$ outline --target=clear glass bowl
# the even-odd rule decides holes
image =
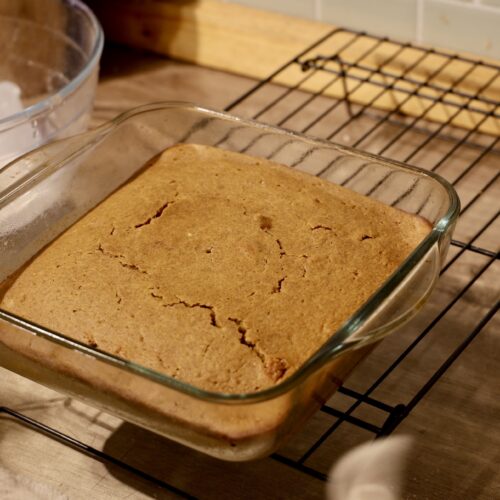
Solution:
[[[428,297],[438,277],[459,211],[459,202],[453,187],[435,174],[351,149],[183,103],[163,103],[136,108],[91,132],[48,145],[26,155],[0,172],[0,186],[9,182],[9,186],[0,192],[0,282],[5,280],[59,234],[131,177],[151,158],[175,143],[206,144],[273,160],[313,174],[427,219],[434,226],[429,235],[364,305],[335,332],[326,343],[291,376],[272,388],[249,394],[211,393],[129,361],[97,350],[0,309],[0,365],[211,455],[228,460],[248,460],[271,453],[331,396],[349,373],[382,337],[394,331],[415,314]],[[11,169],[25,172],[22,177],[8,176]],[[58,189],[63,182],[69,189]]]
[[[103,45],[103,32],[91,10],[78,0],[0,0],[0,82],[11,82],[19,87],[23,109],[4,117],[0,117],[0,167],[12,159],[49,141],[82,132],[86,129],[93,102],[98,73],[98,65]]]

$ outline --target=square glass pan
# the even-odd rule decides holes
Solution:
[[[438,277],[459,211],[457,194],[446,181],[431,173],[327,142],[184,103],[166,102],[137,108],[88,133],[48,145],[24,156],[0,171],[0,281],[8,286],[7,278],[58,235],[132,176],[150,159],[168,147],[178,143],[205,144],[272,160],[313,174],[426,219],[434,226],[430,234],[372,297],[331,336],[329,340],[291,376],[272,388],[249,394],[211,393],[121,358],[102,352],[0,309],[0,365],[154,431],[209,454],[228,460],[247,460],[270,454],[331,396],[349,373],[382,337],[392,332],[416,313],[428,297]]]

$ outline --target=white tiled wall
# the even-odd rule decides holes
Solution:
[[[370,32],[374,34],[383,35],[402,41],[413,41],[429,45],[474,53],[500,59],[500,0],[231,0],[241,4],[327,22],[337,25]]]

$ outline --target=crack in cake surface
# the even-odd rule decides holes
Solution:
[[[167,201],[151,216],[148,218],[143,222],[134,225],[134,228],[138,229],[144,226],[148,225],[155,219],[159,219],[168,207],[175,203],[175,201]]]
[[[237,330],[240,335],[239,340],[240,344],[245,346],[252,350],[262,363],[265,370],[275,383],[285,376],[289,366],[288,362],[284,359],[267,355],[258,347],[256,342],[249,339],[247,335],[248,329],[243,324],[243,320],[232,317],[226,318],[238,326]]]
[[[181,305],[187,308],[199,308],[204,309],[210,311],[210,322],[212,326],[219,328],[221,327],[217,320],[215,309],[213,305],[197,302],[191,303],[185,300],[179,299],[175,302],[166,303],[162,301],[164,301],[164,297],[151,291],[150,294],[152,297],[161,301],[163,307],[173,307]]]
[[[321,230],[332,231],[332,228],[329,226],[324,225],[320,224],[319,224],[312,227],[311,228],[312,231]]]
[[[124,261],[125,256],[121,254],[117,254],[107,251],[100,242],[97,247],[97,252],[102,255],[115,260],[119,263],[122,267],[137,271],[148,276],[148,272],[135,264]]]
[[[272,293],[281,293],[282,289],[282,285],[286,278],[286,276],[283,276],[283,277],[279,279],[277,285],[274,287],[273,288]]]

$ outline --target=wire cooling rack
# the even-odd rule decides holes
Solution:
[[[448,260],[440,273],[453,276],[457,264],[463,260],[473,263],[467,277],[426,316],[424,321],[407,329],[406,344],[399,343],[392,359],[361,388],[343,387],[320,411],[329,421],[322,433],[298,453],[277,452],[272,458],[317,480],[326,481],[326,470],[318,466],[313,457],[343,424],[376,437],[390,434],[411,412],[498,311],[500,307],[492,270],[499,260],[497,244],[500,190],[499,176],[500,108],[500,66],[431,49],[427,49],[345,29],[336,29],[308,48],[256,85],[226,108],[233,113],[362,149],[437,172],[454,185],[462,199],[461,219],[468,224],[458,224]],[[422,374],[420,383],[409,388],[403,401],[390,401],[384,388],[390,378],[410,361],[412,354],[452,316],[466,296],[479,282],[488,284],[492,292],[481,295],[481,306],[473,321],[458,325],[453,344],[429,373]],[[116,458],[11,409],[0,407],[0,412],[96,459],[113,464],[176,495],[189,498],[188,493]]]

